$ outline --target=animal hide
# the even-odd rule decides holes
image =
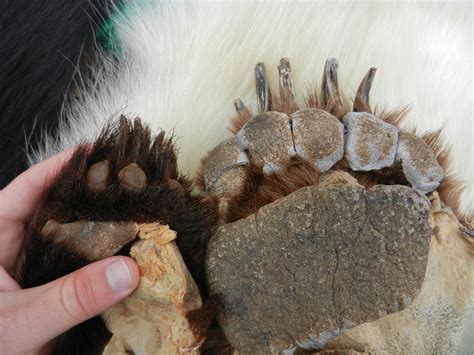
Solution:
[[[58,124],[56,134],[44,134],[44,140],[28,154],[30,163],[35,163],[71,146],[96,139],[107,122],[121,114],[131,117],[138,116],[154,130],[174,131],[179,149],[178,156],[181,172],[195,175],[203,155],[228,136],[227,122],[233,115],[233,101],[238,97],[256,113],[257,104],[254,98],[254,80],[251,74],[257,61],[276,66],[282,56],[291,58],[296,101],[304,101],[303,95],[315,85],[320,86],[325,58],[336,57],[339,61],[340,84],[351,97],[368,68],[373,66],[379,69],[373,84],[371,102],[377,107],[397,108],[407,105],[411,111],[402,124],[404,128],[425,132],[443,127],[444,140],[451,146],[454,159],[452,172],[468,183],[461,197],[460,213],[466,215],[474,210],[472,123],[473,108],[472,85],[472,5],[468,3],[324,3],[320,2],[308,3],[163,3],[156,1],[136,1],[115,12],[113,19],[115,54],[96,51],[97,62],[92,69],[92,79],[85,81],[79,91],[64,108],[62,121]],[[474,343],[471,317],[459,350],[470,349]],[[277,89],[278,77],[276,71],[269,71],[270,87]]]

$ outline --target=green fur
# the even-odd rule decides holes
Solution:
[[[102,24],[95,32],[95,36],[98,42],[104,49],[113,54],[120,54],[122,51],[122,47],[119,39],[117,33],[117,26],[119,18],[128,18],[128,9],[127,2],[122,0],[122,1],[117,2],[113,9],[105,19]]]
[[[146,11],[146,7],[159,2],[155,0],[136,0],[132,2],[124,0],[117,0],[108,16],[105,19],[100,27],[95,32],[95,36],[99,44],[108,52],[116,55],[121,54],[123,49],[119,37],[117,29],[121,26],[122,23],[127,22],[129,18],[139,16],[139,13]]]

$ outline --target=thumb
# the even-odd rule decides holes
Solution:
[[[68,275],[45,285],[30,289],[13,292],[3,293],[4,296],[12,295],[16,307],[11,307],[7,315],[10,320],[10,331],[14,332],[10,335],[22,334],[30,328],[29,337],[30,349],[43,346],[47,342],[76,325],[104,311],[130,294],[137,287],[139,280],[138,268],[132,259],[125,257],[112,257],[94,263]]]

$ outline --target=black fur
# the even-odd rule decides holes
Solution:
[[[74,76],[81,61],[85,54],[92,55],[95,28],[100,25],[109,0],[63,0],[43,1],[21,0],[0,0],[0,189],[8,184],[14,177],[27,168],[26,151],[28,139],[33,148],[37,146],[42,131],[46,130],[53,134],[58,125],[59,115],[63,102],[72,85]]]

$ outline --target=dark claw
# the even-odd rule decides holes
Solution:
[[[322,85],[324,104],[326,105],[332,102],[337,103],[335,104],[340,104],[341,102],[339,94],[339,89],[337,75],[338,63],[336,59],[332,58],[328,58],[325,65],[323,78]]]
[[[280,94],[281,98],[288,100],[294,100],[294,97],[291,76],[291,69],[290,64],[288,58],[282,58],[278,67],[279,73],[279,78]]]
[[[354,112],[367,112],[371,113],[371,109],[369,103],[369,95],[373,80],[377,69],[373,67],[369,69],[369,70],[362,80],[362,81],[357,91],[356,96],[354,102]]]
[[[463,233],[465,235],[471,238],[474,238],[474,230],[472,230],[465,228],[461,228],[461,230]]]
[[[241,115],[244,114],[249,114],[249,112],[247,108],[241,100],[242,99],[236,99],[234,102],[235,110],[236,108],[237,113]]]
[[[268,79],[266,72],[265,67],[263,63],[258,63],[255,68],[256,84],[256,89],[258,104],[259,114],[270,110],[270,99],[271,95],[270,90]]]

